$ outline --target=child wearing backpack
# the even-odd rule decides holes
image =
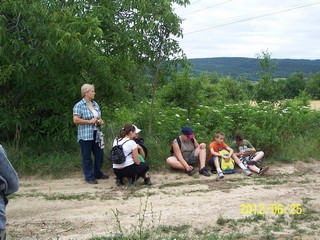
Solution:
[[[215,167],[217,171],[218,177],[217,175],[217,180],[225,178],[224,177],[224,175],[222,169],[221,171],[220,162],[222,157],[227,161],[232,161],[232,158],[233,159],[235,163],[239,165],[245,175],[249,176],[252,175],[251,171],[242,164],[239,159],[234,153],[233,149],[231,149],[228,145],[224,143],[224,133],[219,131],[217,132],[216,132],[214,137],[214,141],[210,143],[210,144],[209,165],[214,168]],[[230,153],[227,155],[219,153],[219,152],[223,150],[226,150]]]
[[[209,178],[210,174],[205,167],[206,159],[206,147],[205,143],[198,143],[193,132],[192,128],[190,126],[186,126],[182,128],[181,135],[176,138],[173,142],[171,152],[172,156],[167,158],[166,162],[168,166],[174,169],[184,170],[190,177],[195,173],[194,165],[199,162],[200,167],[199,168],[199,173]]]
[[[115,139],[113,143],[113,147],[118,146],[122,146],[123,153],[125,157],[125,161],[122,163],[113,163],[113,170],[116,176],[116,183],[118,186],[123,184],[123,178],[127,178],[129,184],[133,183],[141,177],[145,178],[144,179],[144,183],[149,185],[150,179],[149,177],[146,177],[146,174],[149,169],[149,167],[146,163],[139,160],[138,148],[137,143],[133,140],[135,136],[135,127],[131,124],[126,124],[120,131],[119,136]]]

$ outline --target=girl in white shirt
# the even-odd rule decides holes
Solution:
[[[118,145],[122,145],[123,151],[126,157],[126,161],[121,164],[113,164],[113,170],[116,176],[116,183],[118,186],[123,184],[123,178],[127,178],[129,184],[134,183],[139,177],[144,177],[144,181],[145,185],[151,180],[147,177],[145,177],[148,170],[149,170],[149,166],[145,163],[140,161],[138,155],[138,146],[134,140],[135,134],[135,127],[131,124],[126,124],[121,130],[118,138],[114,139],[113,146]]]

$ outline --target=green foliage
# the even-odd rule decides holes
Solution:
[[[317,73],[313,75],[307,80],[306,85],[306,90],[310,95],[313,99],[315,99],[320,100],[320,72]]]
[[[84,82],[93,83],[97,90],[97,99],[101,105],[111,105],[112,103],[125,102],[129,105],[135,101],[151,95],[151,89],[159,82],[149,80],[155,70],[161,83],[174,67],[171,60],[176,60],[182,57],[182,52],[173,36],[179,37],[181,33],[181,20],[173,13],[172,4],[185,5],[189,1],[145,1],[141,2],[123,1],[63,1],[37,0],[31,4],[25,0],[12,1],[4,0],[0,6],[0,51],[1,55],[0,64],[0,85],[2,89],[0,96],[1,112],[3,119],[0,124],[1,129],[0,138],[15,148],[19,148],[21,144],[33,147],[37,145],[39,141],[49,141],[53,143],[68,142],[75,136],[71,112],[72,106],[80,99],[80,87]]]
[[[212,139],[213,133],[218,130],[226,133],[227,142],[232,142],[234,133],[241,131],[257,148],[264,149],[269,156],[280,156],[286,159],[293,156],[283,151],[282,141],[291,142],[296,138],[302,142],[308,137],[319,136],[319,113],[306,108],[309,98],[319,99],[319,73],[307,77],[307,83],[304,82],[304,74],[300,72],[294,73],[288,79],[274,80],[274,73],[276,69],[268,51],[262,53],[251,65],[261,68],[260,74],[261,80],[257,85],[249,81],[246,74],[234,76],[230,72],[220,77],[213,65],[212,70],[217,73],[203,73],[198,78],[191,75],[191,70],[176,39],[182,36],[181,19],[173,12],[173,3],[184,6],[190,2],[188,0],[150,1],[63,1],[39,0],[35,1],[19,0],[15,1],[3,0],[0,6],[0,116],[0,140],[6,144],[15,164],[21,172],[28,174],[57,174],[61,168],[70,171],[79,168],[79,150],[76,140],[76,129],[72,121],[72,108],[76,102],[80,100],[80,88],[83,83],[93,83],[96,88],[96,99],[102,109],[102,116],[107,124],[103,129],[110,144],[125,123],[135,123],[140,127],[153,156],[148,160],[151,167],[161,167],[169,151],[172,140],[179,135],[182,127],[186,125],[192,126],[199,141],[209,143]],[[311,154],[317,142],[312,140],[312,146],[305,150],[305,154]],[[251,106],[246,101],[255,98],[259,102],[258,106]],[[178,62],[182,69],[181,73],[177,72]],[[294,99],[289,101],[281,101],[284,97]],[[263,100],[277,103],[271,104]]]
[[[305,88],[305,84],[304,75],[302,72],[297,72],[299,73],[293,73],[286,81],[284,91],[284,97],[287,99],[292,99],[298,96]]]

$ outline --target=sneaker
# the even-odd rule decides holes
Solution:
[[[99,183],[95,180],[87,180],[87,183],[92,184],[97,184]]]
[[[199,170],[199,174],[201,174],[207,177],[211,176],[210,175],[210,174],[204,166],[203,168]]]
[[[225,178],[224,177],[224,175],[222,171],[220,172],[218,172],[217,180]]]
[[[150,177],[146,177],[145,179],[144,177],[144,184],[147,185],[152,185],[152,183]]]
[[[192,176],[195,172],[195,168],[194,168],[190,171],[186,171],[186,173],[190,176]]]
[[[269,170],[269,167],[267,166],[265,167],[260,169],[259,173],[257,174],[262,175]]]
[[[247,176],[251,176],[252,174],[252,173],[249,169],[245,168],[246,169],[242,169],[243,173]]]

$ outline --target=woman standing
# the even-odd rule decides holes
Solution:
[[[101,113],[99,105],[93,100],[95,96],[95,92],[94,85],[87,84],[83,84],[81,88],[81,94],[83,99],[76,103],[73,109],[73,122],[77,125],[78,131],[77,136],[77,140],[80,144],[82,157],[82,166],[85,178],[86,181],[90,184],[97,184],[96,179],[105,179],[109,178],[108,176],[103,174],[101,170],[103,163],[103,153],[102,145],[100,148],[100,143],[104,140],[100,138],[100,126],[104,123],[101,117]],[[92,166],[91,151],[94,156],[94,166],[92,170]]]
[[[8,202],[7,196],[17,191],[19,187],[19,179],[17,174],[15,170],[8,159],[7,155],[1,144],[0,145],[0,238],[1,240],[5,240],[6,238],[6,206]]]
[[[149,170],[149,166],[144,162],[140,162],[138,154],[138,147],[137,143],[133,140],[136,134],[134,126],[130,124],[126,124],[121,130],[118,138],[114,139],[113,146],[118,145],[122,145],[123,151],[126,157],[126,161],[121,164],[113,164],[113,169],[116,176],[116,183],[119,187],[119,185],[123,184],[123,178],[127,177],[130,184],[134,182],[141,177],[145,178],[144,179],[144,184],[150,185],[150,178],[145,176],[148,170]]]

